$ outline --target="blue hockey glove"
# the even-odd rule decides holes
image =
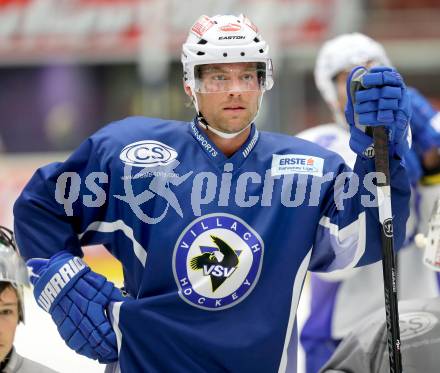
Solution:
[[[408,132],[411,109],[410,98],[406,87],[400,75],[393,69],[386,67],[374,67],[370,71],[360,66],[352,70],[347,80],[347,94],[348,98],[345,113],[346,119],[350,127],[350,146],[353,151],[364,158],[370,158],[374,157],[373,138],[366,133],[366,127],[385,126],[388,131],[390,155],[401,159],[409,149]]]
[[[434,148],[440,148],[440,113],[432,107],[430,103],[416,90],[412,88],[407,88],[411,98],[412,110],[412,115],[410,123],[413,136],[413,142],[412,147],[420,158],[426,152]]]
[[[118,352],[115,334],[106,315],[106,308],[110,302],[123,301],[124,299],[119,290],[103,276],[92,271],[79,257],[75,257],[67,251],[62,251],[47,259],[31,259],[27,262],[30,272],[30,279],[34,287],[34,295],[40,307],[51,314],[60,334],[68,346],[80,354],[104,363],[112,362],[118,360]]]

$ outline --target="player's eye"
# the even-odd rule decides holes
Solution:
[[[252,81],[254,79],[254,75],[249,73],[250,74],[245,74],[242,76],[242,80],[245,81]]]
[[[1,310],[0,311],[0,316],[8,316],[13,314],[13,310],[11,309],[3,309]]]
[[[224,74],[216,74],[212,76],[212,79],[216,81],[224,81],[228,79],[226,75]]]

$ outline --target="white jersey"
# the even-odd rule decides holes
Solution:
[[[305,130],[295,136],[302,138],[320,145],[339,154],[350,167],[353,168],[356,159],[356,155],[349,146],[350,134],[343,126],[333,123],[321,125]]]
[[[403,357],[402,361],[404,373],[439,373],[440,359],[438,353],[440,346],[440,299],[435,297],[430,299],[416,299],[399,302],[401,349]],[[320,373],[368,372],[373,373],[390,373],[388,349],[386,338],[385,312],[383,308],[374,313],[358,328],[352,331],[343,341]]]
[[[312,303],[315,297],[319,298],[320,309],[324,309],[329,312],[316,312],[312,309],[310,316],[303,331],[311,339],[310,331],[316,329],[311,324],[322,323],[324,319],[332,321],[327,336],[320,335],[315,337],[321,339],[329,338],[337,340],[342,339],[368,315],[383,306],[384,302],[382,265],[381,261],[361,268],[356,268],[336,275],[330,274],[312,274],[312,281],[325,282],[331,283],[332,291],[321,286],[312,287]],[[436,273],[426,267],[422,261],[423,251],[417,248],[412,239],[418,228],[424,230],[420,226],[417,212],[420,206],[433,205],[434,197],[433,193],[424,193],[420,195],[414,189],[411,204],[411,214],[407,224],[407,244],[398,254],[398,271],[399,299],[410,299],[418,297],[436,297],[439,293],[439,286]],[[338,124],[324,124],[306,130],[296,135],[296,136],[318,144],[339,154],[349,166],[353,166],[356,156],[349,146],[350,135],[348,129]],[[426,208],[421,214],[429,217],[431,210]]]
[[[32,360],[25,358],[18,354],[14,348],[11,355],[8,363],[1,372],[6,373],[57,373],[56,371],[49,368]]]

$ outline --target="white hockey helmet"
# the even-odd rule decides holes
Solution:
[[[272,62],[269,56],[269,47],[258,32],[257,28],[248,18],[241,14],[240,16],[228,15],[218,15],[211,17],[204,15],[199,18],[192,27],[185,43],[183,43],[181,61],[183,65],[184,79],[185,83],[190,87],[193,93],[197,91],[196,82],[196,67],[202,65],[224,63],[256,62],[262,64],[264,71],[264,75],[260,87],[263,90],[270,90],[273,85]]]
[[[23,287],[29,285],[28,274],[27,268],[22,258],[17,251],[12,231],[0,225],[0,282],[4,282],[9,283],[13,286],[17,293],[19,308],[19,320],[24,322],[24,310]]]
[[[338,110],[338,98],[334,79],[338,73],[348,70],[357,65],[363,65],[370,61],[378,65],[389,66],[391,64],[382,45],[367,36],[360,33],[351,33],[341,35],[329,40],[323,45],[318,53],[314,71],[315,83],[324,99],[333,111]]]

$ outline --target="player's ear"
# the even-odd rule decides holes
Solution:
[[[193,97],[191,89],[184,81],[183,83],[183,87],[186,94],[192,99]]]

